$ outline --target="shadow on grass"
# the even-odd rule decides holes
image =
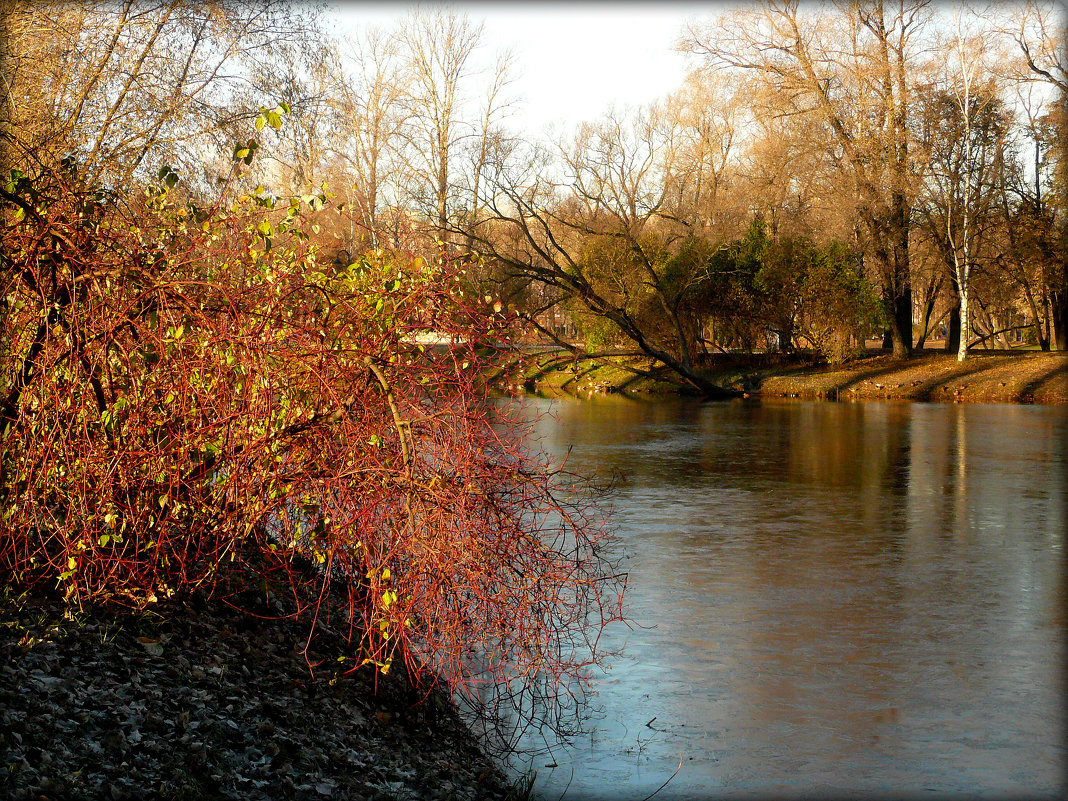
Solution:
[[[949,380],[954,380],[993,369],[993,365],[985,365],[974,361],[963,363],[956,363],[961,365],[966,364],[968,366],[950,372],[924,382],[919,382],[920,390],[909,392],[911,399],[919,401],[929,401],[935,394],[935,390],[943,385]]]
[[[534,389],[534,385],[538,382],[542,381],[548,374],[560,371],[561,367],[564,363],[577,361],[571,353],[566,355],[554,356],[547,359],[537,361],[538,369],[533,373],[523,377],[524,385],[529,389]]]
[[[1017,402],[1029,403],[1034,402],[1034,394],[1048,385],[1059,375],[1063,375],[1068,376],[1068,358],[1064,358],[1060,363],[1044,373],[1036,377],[1022,388],[1013,396],[1013,400]]]
[[[611,357],[633,357],[641,355],[631,352],[609,353],[563,353],[541,358],[536,363],[536,370],[524,376],[523,383],[525,390],[539,394],[546,388],[550,393],[559,392],[576,396],[580,394],[582,381],[598,370],[607,370],[629,374],[624,377],[607,376],[602,388],[612,393],[637,398],[637,390],[632,389],[634,384],[643,380],[670,384],[675,392],[684,393],[688,390],[695,392],[679,379],[671,369],[664,365],[644,369],[616,363]],[[553,381],[549,387],[538,386],[555,375],[562,377],[570,372],[571,376]],[[588,362],[587,366],[580,370],[575,366],[579,362]]]
[[[851,367],[849,363],[822,368],[819,372],[828,373],[844,369],[851,374],[841,382],[822,389],[817,393],[832,398],[839,397],[844,393],[869,381],[898,372],[909,364],[905,361],[896,360],[891,363],[856,373],[851,372],[856,367]],[[760,391],[767,380],[784,378],[788,379],[795,376],[809,376],[814,374],[812,364],[798,363],[785,369],[780,368],[768,374],[763,374],[759,370],[743,374],[742,378],[747,391]]]
[[[573,372],[572,376],[566,380],[560,385],[560,389],[565,392],[569,392],[569,387],[574,384],[575,386],[575,395],[579,390],[578,383],[597,369],[599,365],[595,362],[580,372]]]

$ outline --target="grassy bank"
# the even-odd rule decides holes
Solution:
[[[1033,351],[977,351],[960,363],[952,353],[922,351],[906,361],[875,350],[841,365],[815,365],[804,359],[770,355],[724,355],[713,357],[704,367],[705,374],[716,383],[758,397],[782,397],[852,399],[896,399],[956,402],[994,402],[1068,404],[1068,354]],[[516,355],[492,379],[506,391],[583,397],[612,393],[640,396],[675,394],[685,390],[671,380],[671,371],[644,356],[620,354],[593,359],[577,359],[567,352]]]

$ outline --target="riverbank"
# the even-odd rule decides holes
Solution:
[[[813,365],[802,359],[760,354],[751,356],[725,355],[711,358],[703,370],[711,381],[754,397],[785,397],[842,399],[890,399],[955,402],[994,402],[1068,404],[1068,354],[1033,351],[975,351],[963,362],[944,352],[922,351],[905,361],[879,351],[872,351],[840,365]],[[669,380],[670,373],[647,357],[621,354],[594,360],[573,358],[569,353],[557,351],[538,355],[529,354],[512,359],[492,379],[508,391],[585,397],[612,393],[639,396],[680,393],[680,387]]]
[[[164,799],[315,799],[509,799],[521,795],[481,750],[453,707],[434,694],[427,699],[400,674],[375,675],[365,668],[346,675],[347,665],[337,660],[347,652],[341,633],[322,626],[307,654],[318,665],[313,678],[303,652],[308,630],[296,622],[257,619],[216,602],[192,602],[160,613],[68,615],[56,604],[19,602],[9,597],[0,605],[0,768],[4,776],[2,799],[106,798],[116,801],[149,797]]]

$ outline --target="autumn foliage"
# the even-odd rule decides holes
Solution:
[[[139,197],[89,190],[70,173],[30,179],[13,172],[2,193],[2,384],[0,388],[0,566],[9,582],[61,591],[71,604],[141,605],[199,590],[233,598],[250,586],[270,609],[303,616],[313,628],[327,620],[350,633],[350,663],[384,670],[401,658],[418,677],[442,681],[457,695],[485,699],[488,685],[521,707],[522,692],[571,694],[582,687],[586,666],[597,663],[596,635],[620,613],[621,584],[605,551],[609,541],[583,488],[525,449],[518,422],[488,398],[479,370],[507,334],[508,316],[499,306],[462,292],[458,265],[398,250],[369,252],[349,263],[323,254],[310,238],[310,214],[332,213],[326,193],[295,198],[224,194],[213,209],[175,199],[174,174],[162,171],[160,188]]]

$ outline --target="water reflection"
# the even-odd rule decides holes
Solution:
[[[1068,500],[1068,410],[1050,407],[869,403],[637,403],[608,398],[600,402],[559,402],[536,426],[543,446],[561,455],[573,445],[569,463],[577,472],[620,473],[627,477],[613,503],[631,569],[629,602],[637,627],[609,633],[627,648],[600,690],[605,717],[573,749],[553,751],[554,770],[537,767],[540,798],[556,799],[570,781],[566,798],[644,798],[682,764],[680,772],[656,798],[934,793],[1054,797],[1062,788],[1065,766],[1063,700],[1065,611],[1064,538]],[[532,413],[549,409],[536,400]]]

